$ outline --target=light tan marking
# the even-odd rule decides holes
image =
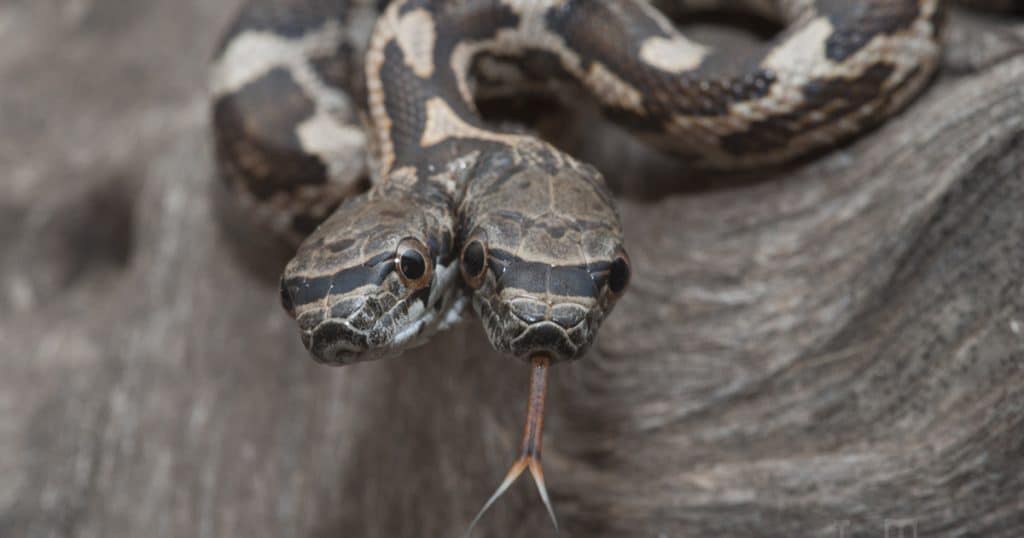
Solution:
[[[474,103],[473,94],[466,74],[470,63],[473,58],[482,51],[488,49],[488,45],[494,46],[494,43],[485,43],[464,41],[456,44],[451,55],[450,62],[450,68],[455,76],[459,92],[464,102],[469,103]]]
[[[615,105],[621,108],[629,109],[641,114],[645,112],[643,105],[643,95],[635,88],[623,80],[599,63],[593,63],[586,77],[586,84],[594,94],[599,95],[604,103]]]
[[[825,17],[819,17],[810,23],[766,56],[762,63],[763,67],[774,71],[789,72],[802,72],[809,75],[832,63],[825,56],[824,42],[834,33],[834,28],[831,22]]]
[[[289,39],[273,33],[252,31],[246,32],[232,40],[213,65],[211,80],[211,94],[218,96],[238,91],[247,84],[256,80],[275,68],[283,67],[289,70],[300,84],[311,81],[320,82],[308,65],[307,58],[332,54],[343,39],[343,32],[336,21],[327,21],[321,29],[296,39]]]
[[[390,132],[392,124],[385,105],[385,94],[380,76],[380,72],[385,61],[384,51],[387,44],[395,37],[395,19],[399,3],[392,3],[386,11],[381,15],[373,32],[366,56],[365,72],[366,76],[367,96],[368,107],[376,140],[376,148],[378,152],[379,170],[381,177],[385,176],[390,170],[395,160],[394,147],[390,137]]]
[[[412,186],[417,180],[417,173],[415,167],[409,166],[405,166],[394,169],[389,175],[386,181],[393,183],[408,186]]]
[[[331,180],[347,187],[352,187],[365,170],[364,159],[367,137],[360,126],[342,122],[323,111],[318,111],[315,115],[301,123],[296,129],[296,133],[305,151],[315,154],[323,160],[328,169],[328,175]]]
[[[405,64],[418,76],[422,78],[429,78],[434,72],[433,54],[436,38],[435,26],[431,15],[425,9],[416,9],[402,16],[398,22],[396,38],[403,54]]]
[[[426,102],[426,120],[424,130],[420,142],[421,147],[430,147],[451,138],[472,138],[498,142],[512,145],[533,139],[531,137],[501,133],[478,128],[467,123],[455,113],[441,97],[433,97]]]
[[[708,49],[677,35],[671,38],[653,37],[645,40],[640,51],[640,57],[643,62],[667,73],[679,74],[697,68],[708,54]]]

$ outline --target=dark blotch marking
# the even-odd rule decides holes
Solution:
[[[476,81],[480,84],[486,86],[500,86],[511,81],[489,76],[495,74],[480,67],[485,64],[492,63],[503,64],[515,68],[524,79],[531,82],[547,83],[553,80],[575,81],[575,77],[565,70],[560,58],[556,55],[546,50],[538,49],[528,49],[508,54],[501,54],[489,52],[484,52],[477,55],[471,63],[470,72],[474,74]]]
[[[725,150],[735,155],[762,154],[783,148],[802,133],[815,130],[818,125],[835,123],[838,119],[855,112],[868,103],[877,99],[881,86],[893,72],[893,66],[886,64],[878,64],[869,68],[857,79],[822,79],[810,81],[804,88],[804,104],[788,114],[776,115],[751,124],[748,130],[723,137],[722,145]],[[827,114],[818,123],[809,123],[809,113],[816,110],[829,110]],[[867,122],[878,122],[881,118],[865,118]],[[831,103],[835,107],[825,107]]]
[[[350,44],[342,42],[333,54],[310,59],[310,65],[320,78],[329,86],[347,93],[352,96],[355,102],[362,103],[365,97],[365,85],[363,81],[365,77],[362,62],[356,59],[356,53]]]
[[[552,10],[546,21],[549,29],[564,36],[569,47],[581,55],[584,70],[594,63],[602,65],[633,86],[643,95],[642,113],[611,103],[603,103],[603,111],[609,119],[639,133],[663,133],[665,119],[677,114],[692,116],[721,116],[727,114],[732,104],[763,98],[777,81],[774,73],[757,67],[764,53],[741,55],[713,55],[692,72],[669,73],[648,65],[639,59],[643,45],[649,38],[669,36],[647,12],[630,3],[623,4],[612,10],[607,3],[577,0],[564,9]]]
[[[237,92],[220,98],[214,103],[213,114],[217,149],[221,162],[232,168],[229,172],[235,172],[249,179],[245,184],[252,194],[260,199],[267,199],[277,192],[292,192],[301,186],[324,184],[327,180],[327,167],[316,157],[304,152],[295,133],[295,127],[314,113],[314,103],[306,97],[285,68],[275,68],[262,77],[250,83]]]
[[[898,2],[875,0],[852,2],[848,0],[819,0],[818,5],[819,13],[828,17],[836,31],[826,40],[826,57],[833,61],[842,62],[857,52],[878,35],[892,34],[909,28],[920,15],[918,2]]]
[[[384,103],[392,122],[390,137],[394,146],[396,166],[413,165],[421,172],[421,177],[442,169],[455,157],[491,146],[475,139],[449,139],[425,150],[418,145],[427,119],[424,104],[432,97],[439,97],[447,103],[455,114],[468,124],[485,127],[471,104],[464,101],[458,89],[457,78],[449,67],[452,50],[459,42],[488,39],[503,28],[514,27],[518,22],[518,17],[507,7],[495,3],[470,6],[460,2],[441,2],[422,0],[415,0],[403,5],[402,12],[423,8],[434,14],[437,39],[434,49],[434,71],[429,80],[421,79],[405,64],[402,51],[395,41],[389,42],[384,49],[384,62],[380,71],[380,77],[385,89]]]

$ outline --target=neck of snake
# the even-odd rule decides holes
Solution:
[[[467,13],[449,5],[413,7],[400,1],[392,3],[377,22],[367,55],[366,70],[368,101],[383,174],[408,166],[414,166],[421,177],[442,172],[448,163],[472,153],[485,151],[499,145],[514,145],[522,136],[503,133],[487,126],[476,110],[469,82],[469,70],[472,59],[479,53],[478,44],[491,42],[501,29],[514,27],[518,19],[511,16],[496,2],[480,2]]]

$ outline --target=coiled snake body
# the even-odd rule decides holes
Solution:
[[[723,4],[787,22],[786,30],[755,52],[739,57],[687,40],[661,12],[639,0],[469,0],[392,2],[380,16],[369,2],[313,0],[254,0],[246,5],[225,38],[213,66],[214,122],[222,174],[235,198],[263,217],[272,232],[303,243],[282,278],[282,299],[299,323],[304,343],[318,360],[338,364],[397,353],[456,321],[464,302],[456,268],[461,248],[463,278],[493,346],[517,357],[542,351],[557,362],[582,355],[630,277],[614,203],[597,171],[531,136],[501,132],[481,121],[474,104],[474,67],[485,57],[547,66],[549,76],[573,79],[598,101],[608,117],[629,127],[646,140],[693,163],[716,168],[740,168],[782,162],[847,138],[899,109],[921,88],[937,65],[940,10],[939,0],[748,0],[743,2],[683,1],[671,3],[673,9],[708,9]],[[365,108],[371,128],[365,135],[358,113]],[[359,195],[370,167],[374,186]]]
[[[642,0],[400,0],[379,11],[370,0],[250,0],[227,33],[216,57],[212,82],[215,133],[222,177],[234,199],[257,215],[267,232],[301,245],[282,276],[282,302],[298,323],[304,343],[318,361],[337,364],[396,354],[456,321],[469,295],[493,346],[506,354],[555,362],[581,357],[629,281],[630,269],[613,200],[599,172],[534,137],[496,129],[481,120],[474,103],[476,76],[486,59],[522,66],[521,73],[573,81],[597,101],[607,117],[693,165],[729,170],[780,163],[842,141],[896,112],[922,88],[937,67],[942,10],[939,0],[683,0],[665,3],[674,11],[717,9],[743,10],[785,23],[785,30],[758,49],[742,56],[708,47],[684,37],[664,14]]]

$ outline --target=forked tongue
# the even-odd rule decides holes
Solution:
[[[510,467],[504,480],[473,519],[463,538],[469,538],[475,526],[490,507],[497,501],[525,470],[529,470],[544,504],[555,528],[558,533],[558,523],[545,486],[541,462],[543,422],[548,369],[551,361],[547,356],[538,355],[531,358],[531,376],[528,407],[520,456]]]

